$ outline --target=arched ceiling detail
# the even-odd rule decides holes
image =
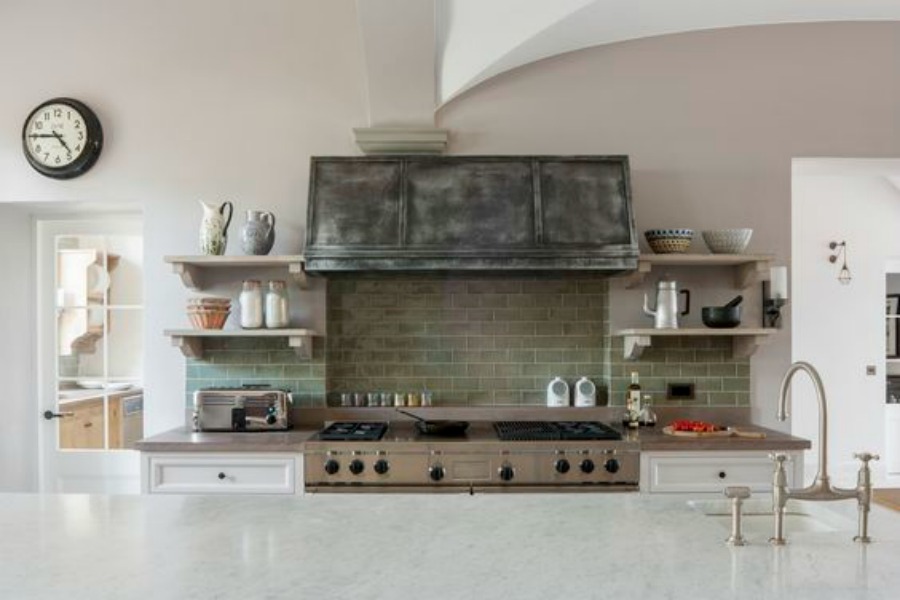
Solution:
[[[675,2],[667,0],[525,0],[436,0],[436,104],[440,106],[482,82],[504,72],[529,63],[579,49],[633,39],[700,30],[755,25],[811,22],[900,20],[900,0],[682,0]]]

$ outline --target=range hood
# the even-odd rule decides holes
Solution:
[[[638,245],[634,226],[627,156],[411,156],[313,157],[311,162],[307,228],[306,269],[309,273],[460,271],[600,271],[614,273],[637,269]]]

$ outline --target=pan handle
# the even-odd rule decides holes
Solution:
[[[407,416],[411,417],[416,420],[420,422],[427,422],[427,420],[421,417],[414,414],[398,408],[395,408],[396,411]]]

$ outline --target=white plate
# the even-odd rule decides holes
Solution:
[[[80,380],[75,382],[77,386],[84,389],[103,389],[117,391],[126,390],[131,388],[133,384],[124,382],[113,382],[105,383],[101,381],[93,380]]]

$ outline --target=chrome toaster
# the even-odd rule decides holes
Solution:
[[[276,431],[290,429],[293,400],[290,392],[266,387],[253,387],[251,388],[212,388],[195,391],[193,397],[194,408],[193,417],[193,431]]]

